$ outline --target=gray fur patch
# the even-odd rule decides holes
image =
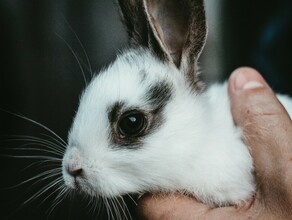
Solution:
[[[163,108],[169,101],[171,99],[172,93],[172,86],[169,84],[165,82],[160,82],[150,87],[146,94],[146,99],[148,103],[156,109],[158,110]]]
[[[147,74],[146,70],[142,70],[139,72],[141,76],[141,83],[142,83],[146,80],[147,76]]]

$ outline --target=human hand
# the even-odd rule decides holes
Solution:
[[[246,144],[249,146],[254,160],[254,164],[256,172],[257,190],[255,197],[241,205],[228,207],[216,208],[211,208],[203,204],[198,202],[193,198],[182,195],[149,195],[145,196],[139,201],[138,212],[142,219],[161,220],[168,220],[221,219],[291,219],[292,215],[292,123],[291,119],[270,88],[261,76],[254,70],[250,68],[240,68],[233,73],[229,80],[228,89],[231,102],[231,109],[235,124],[242,128]]]

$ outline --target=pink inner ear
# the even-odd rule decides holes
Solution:
[[[178,0],[159,0],[161,1],[153,0],[148,0],[148,12],[150,15],[152,24],[155,29],[158,38],[163,46],[164,51],[171,57],[175,65],[179,68],[181,60],[182,52],[186,42],[188,33],[188,11],[183,9],[184,5],[177,2],[181,2]]]

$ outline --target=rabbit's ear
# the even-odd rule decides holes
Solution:
[[[119,0],[124,19],[132,45],[141,46],[145,46],[149,48],[160,58],[173,63],[186,74],[194,74],[196,61],[205,43],[206,33],[206,25],[204,5],[204,0]]]

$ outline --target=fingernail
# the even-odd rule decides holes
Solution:
[[[247,82],[243,87],[243,90],[246,90],[259,88],[263,87],[263,84],[259,83],[261,82],[255,81],[249,81],[251,82]]]
[[[234,72],[231,77],[231,79],[233,82],[233,86],[236,91],[247,90],[249,90],[264,87],[264,84],[263,84],[260,76],[255,70],[242,68],[235,71]]]

